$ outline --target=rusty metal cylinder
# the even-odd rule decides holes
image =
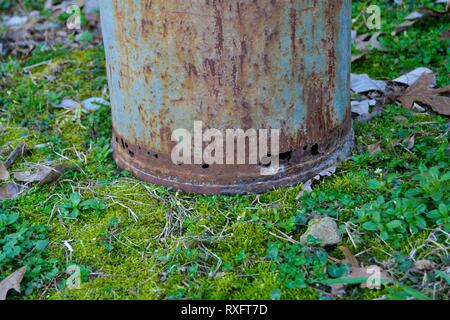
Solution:
[[[350,103],[351,29],[351,0],[106,0],[101,2],[101,14],[112,108],[114,157],[119,166],[130,171],[142,180],[188,192],[208,194],[228,194],[261,192],[306,181],[321,171],[347,158],[352,148],[353,138]],[[174,131],[182,128],[193,132],[195,122],[201,122],[204,130],[213,129],[225,131],[231,129],[279,130],[279,170],[271,175],[261,174],[264,162],[239,164],[227,163],[177,163],[173,161],[172,152],[177,143],[173,138]],[[274,157],[268,150],[268,158]]]

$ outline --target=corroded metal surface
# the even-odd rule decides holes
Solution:
[[[101,2],[102,20],[112,106],[114,133],[113,143],[115,159],[121,167],[129,169],[141,179],[191,192],[224,193],[260,192],[283,185],[291,185],[310,178],[329,165],[346,157],[351,152],[352,132],[349,90],[351,50],[351,0],[106,0]],[[170,155],[175,143],[171,141],[172,132],[180,127],[193,131],[194,121],[203,121],[205,129],[281,129],[282,172],[275,176],[261,176],[258,165],[215,165],[205,168],[200,165],[177,165],[172,163]]]

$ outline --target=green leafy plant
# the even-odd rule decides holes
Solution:
[[[277,242],[271,242],[268,246],[267,258],[271,260],[273,264],[273,269],[278,271],[279,275],[278,277],[287,289],[306,288],[315,282],[328,278],[327,269],[327,264],[328,254],[324,249],[307,247],[299,244],[284,244]]]
[[[378,233],[383,240],[389,242],[398,248],[403,236],[410,234],[416,234],[425,229],[429,225],[433,223],[444,226],[445,230],[450,230],[448,209],[446,202],[448,202],[450,173],[442,174],[438,167],[427,168],[424,166],[419,166],[420,173],[414,175],[413,180],[417,185],[407,191],[401,196],[402,192],[401,188],[397,188],[389,194],[387,199],[383,196],[379,196],[376,201],[370,202],[364,205],[361,209],[356,212],[362,227],[366,231]]]
[[[49,241],[46,234],[48,229],[41,225],[30,225],[22,220],[19,213],[15,212],[8,212],[0,209],[0,281],[20,267],[26,266],[27,270],[22,285],[25,294],[29,295],[36,289],[41,288],[48,281],[56,277],[59,272],[58,265],[58,261],[47,257],[47,248]]]
[[[75,220],[79,218],[82,213],[89,213],[91,210],[98,218],[107,207],[99,200],[95,198],[84,201],[83,202],[79,193],[72,193],[69,198],[65,200],[59,208],[60,210],[60,218],[66,221],[71,220]]]

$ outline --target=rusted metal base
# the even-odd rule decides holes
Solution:
[[[346,132],[341,131],[335,134],[345,135],[339,139],[335,139],[336,144],[331,144],[324,147],[318,145],[306,146],[304,148],[280,155],[280,164],[281,170],[278,175],[270,176],[261,176],[261,166],[255,165],[214,165],[206,168],[200,165],[179,165],[173,164],[169,157],[156,153],[141,146],[133,145],[114,133],[112,144],[114,152],[114,158],[120,168],[129,170],[139,179],[155,184],[173,188],[178,191],[208,195],[221,194],[249,194],[266,192],[284,186],[292,186],[307,181],[329,167],[340,164],[350,156],[354,143],[353,129]],[[235,177],[234,181],[229,179]]]

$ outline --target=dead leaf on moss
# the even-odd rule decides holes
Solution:
[[[351,90],[356,93],[363,93],[367,92],[378,91],[384,93],[388,92],[387,91],[387,86],[386,82],[379,80],[374,80],[370,78],[367,74],[351,74]]]
[[[0,161],[0,181],[5,181],[9,180],[10,175],[7,169],[3,163],[3,162]]]
[[[14,199],[20,194],[22,190],[17,184],[13,183],[8,183],[8,184],[1,186],[0,187],[0,201],[3,200],[10,199]]]
[[[356,258],[347,247],[340,247],[340,249],[343,254],[345,258],[343,262],[351,267],[349,274],[347,278],[368,278],[372,277],[376,274],[380,279],[391,280],[393,283],[393,279],[383,270],[379,266],[375,266],[361,267],[357,259]],[[370,286],[370,283],[364,283],[360,285],[362,288],[366,288]]]
[[[2,301],[6,300],[7,295],[9,291],[13,289],[17,292],[19,293],[21,292],[20,287],[20,285],[26,272],[26,267],[23,267],[18,270],[6,278],[1,282],[0,283],[0,301]]]
[[[370,99],[364,99],[366,100],[356,101],[352,101],[351,103],[351,107],[352,113],[354,113],[360,116],[365,115],[370,113],[370,107],[372,107],[376,105],[376,100]]]
[[[4,166],[8,169],[12,166],[17,159],[17,158],[22,157],[29,153],[30,151],[25,143],[21,143],[10,153],[7,159],[4,164]]]
[[[450,91],[450,85],[444,88],[438,89],[433,89],[434,74],[423,73],[416,83],[407,89],[405,91],[398,99],[405,108],[411,109],[416,102],[424,104],[428,106],[437,113],[448,116],[450,115],[450,97],[443,96],[439,95]]]
[[[405,30],[414,25],[418,22],[429,19],[445,19],[450,14],[449,5],[445,10],[441,11],[428,8],[425,7],[421,8],[417,11],[413,12],[407,16],[403,22],[395,27],[394,35]]]
[[[312,179],[311,179],[304,183],[304,187],[302,191],[297,195],[297,198],[302,198],[305,194],[310,193],[313,191],[313,185],[314,181],[319,181],[324,177],[329,177],[335,174],[337,168],[338,167],[334,166],[324,170],[317,175]]]
[[[416,68],[416,69],[401,76],[393,80],[393,82],[399,83],[404,85],[411,86],[417,82],[421,76],[425,73],[429,74],[433,74],[433,72],[431,69],[424,67],[420,67],[422,68]],[[436,85],[436,78],[434,75],[433,84],[434,85]]]
[[[403,146],[404,144],[406,148],[407,149],[411,152],[415,145],[415,141],[416,135],[415,133],[413,134],[407,139],[403,142]]]
[[[67,164],[59,164],[52,166],[44,166],[40,167],[37,171],[33,172],[29,171],[21,172],[17,172],[13,173],[14,179],[17,181],[27,183],[36,183],[36,182],[40,185],[44,185],[55,181],[61,178],[64,173],[69,167]]]
[[[353,279],[370,279],[366,282],[359,285],[363,288],[375,288],[382,283],[375,283],[371,282],[371,278],[375,282],[379,281],[383,283],[391,282],[395,282],[393,278],[389,276],[390,275],[379,266],[371,266],[365,267],[360,265],[360,264],[356,258],[347,247],[344,246],[339,248],[342,252],[345,258],[342,262],[349,266],[350,270],[348,276],[342,278],[342,283],[335,283],[330,285],[333,294],[339,294],[343,292],[347,286],[346,281]]]
[[[363,52],[368,52],[374,49],[381,51],[385,50],[381,44],[378,39],[382,33],[380,32],[376,32],[371,36],[367,34],[361,35],[356,37],[355,41],[356,49]]]
[[[307,180],[303,185],[303,189],[297,196],[297,198],[301,198],[302,197],[306,194],[313,192],[313,187],[312,189],[313,181],[311,180]]]
[[[379,142],[368,146],[367,148],[370,155],[376,155],[374,154],[378,153],[382,151],[381,145],[381,142]]]

